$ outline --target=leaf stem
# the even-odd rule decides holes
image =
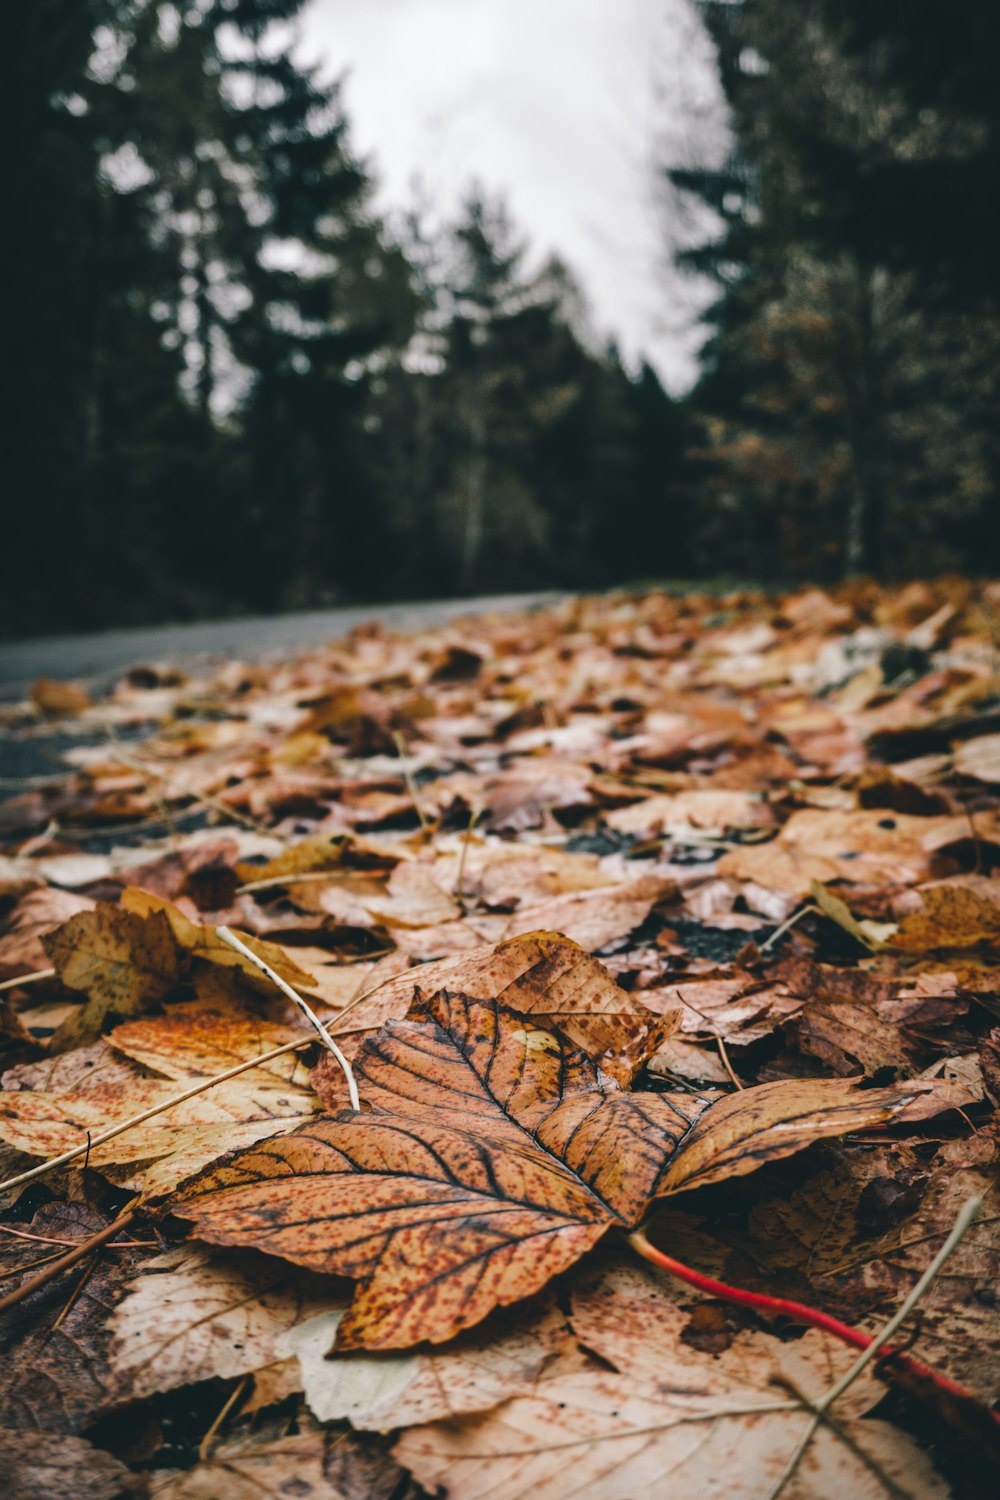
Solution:
[[[785,1316],[796,1322],[823,1330],[854,1348],[866,1351],[876,1342],[872,1336],[820,1310],[796,1301],[747,1291],[716,1280],[697,1271],[655,1247],[640,1228],[628,1234],[628,1242],[641,1257],[706,1294],[736,1305],[745,1306],[770,1314]],[[976,1398],[963,1386],[900,1351],[885,1347],[881,1342],[870,1358],[891,1359],[897,1368],[932,1385],[952,1398],[975,1402]],[[1000,1413],[990,1413],[993,1422],[1000,1425]]]
[[[49,968],[36,971],[0,982],[0,991],[24,986],[56,977],[56,968]]]
[[[776,928],[758,950],[762,954],[768,951],[789,931],[801,920],[811,914],[822,914],[819,907],[812,903],[808,903],[790,916]]]

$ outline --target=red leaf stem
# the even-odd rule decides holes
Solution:
[[[782,1315],[796,1322],[821,1329],[857,1349],[866,1349],[874,1339],[864,1332],[806,1304],[792,1300],[744,1290],[713,1279],[680,1262],[654,1246],[640,1230],[629,1235],[630,1245],[646,1260],[699,1290],[727,1302],[775,1315]],[[876,1362],[892,1360],[893,1367],[913,1377],[921,1384],[928,1383],[950,1398],[982,1405],[967,1389],[899,1350],[886,1346],[876,1356]],[[991,1412],[993,1423],[1000,1424],[1000,1413]]]

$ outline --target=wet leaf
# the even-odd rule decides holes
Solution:
[[[66,1308],[72,1288],[57,1282],[34,1293],[27,1301],[5,1313],[0,1330],[0,1427],[21,1430],[35,1437],[38,1450],[57,1433],[78,1433],[92,1422],[106,1400],[110,1341],[109,1317],[125,1290],[128,1276],[149,1252],[144,1249],[117,1248],[98,1259],[80,1285],[70,1307]],[[4,1294],[13,1290],[53,1253],[59,1253],[106,1226],[108,1217],[81,1203],[44,1205],[29,1221],[11,1226],[39,1239],[28,1239],[7,1233],[0,1235],[0,1277]]]

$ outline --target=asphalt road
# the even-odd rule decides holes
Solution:
[[[358,625],[376,620],[399,631],[432,628],[456,617],[493,611],[518,611],[554,602],[561,596],[552,592],[458,600],[343,608],[257,618],[227,620],[34,639],[0,644],[0,699],[16,699],[26,695],[32,682],[39,677],[76,680],[99,686],[124,669],[143,662],[169,662],[196,669],[218,659],[260,660],[292,654],[298,649],[343,636]]]

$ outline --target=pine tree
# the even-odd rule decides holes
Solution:
[[[974,526],[989,501],[990,435],[979,414],[996,388],[996,319],[991,315],[962,341],[962,297],[930,297],[916,256],[895,254],[861,186],[868,178],[908,182],[912,164],[928,155],[944,122],[926,118],[895,84],[881,51],[851,50],[822,0],[789,9],[777,0],[743,0],[739,5],[706,4],[703,13],[718,46],[722,77],[733,113],[736,148],[722,172],[673,172],[675,184],[714,206],[723,224],[720,236],[688,259],[719,282],[706,376],[693,402],[703,421],[702,455],[706,484],[715,495],[706,535],[753,559],[761,572],[905,571],[927,565],[927,543],[936,546],[938,563],[962,561],[953,540]],[[985,399],[971,403],[942,397],[941,382],[958,372]]]

